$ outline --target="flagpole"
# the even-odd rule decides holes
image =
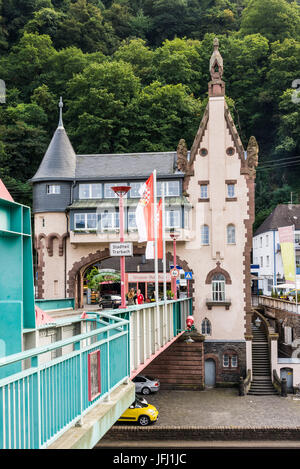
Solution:
[[[167,292],[166,271],[166,249],[165,228],[165,184],[163,181],[162,186],[162,232],[163,254],[163,291],[164,301],[163,328],[163,339],[165,342],[166,338],[166,334],[167,328],[166,330],[167,306]]]
[[[295,292],[296,308],[296,312],[298,315],[298,306],[297,289],[297,279],[296,268],[297,270],[296,263],[296,258],[295,241],[295,224],[294,227],[294,234],[293,238],[294,246],[294,251],[295,267]]]
[[[158,230],[157,207],[157,177],[156,170],[153,171],[154,193],[154,231],[155,257],[154,261],[155,271],[155,290],[156,308],[156,312],[157,316],[156,321],[156,345],[158,349],[160,342],[159,337],[160,339],[159,324],[160,320],[159,313],[159,307],[158,303],[159,299],[159,294],[158,271]]]
[[[162,230],[163,250],[163,282],[164,298],[165,304],[166,306],[167,292],[166,294],[167,289],[166,284],[166,249],[165,228],[165,183],[162,183]]]

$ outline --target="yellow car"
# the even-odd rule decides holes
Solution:
[[[138,422],[138,424],[142,426],[146,426],[153,422],[157,421],[158,417],[158,411],[153,405],[149,404],[145,404],[137,400],[121,415],[117,422]]]

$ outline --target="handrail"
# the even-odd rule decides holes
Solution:
[[[112,324],[81,334],[70,337],[53,343],[49,345],[27,350],[14,354],[9,355],[5,357],[0,358],[0,367],[6,365],[15,363],[21,360],[29,359],[29,358],[37,356],[71,344],[80,342],[81,341],[98,335],[121,326],[128,324],[129,322],[128,320],[119,318],[107,313],[102,313],[103,316],[116,321],[116,323]]]

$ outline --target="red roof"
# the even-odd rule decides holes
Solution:
[[[14,201],[4,184],[0,178],[0,198],[14,202],[12,201]]]

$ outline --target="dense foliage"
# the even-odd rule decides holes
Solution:
[[[0,78],[5,80],[7,88],[6,104],[0,104],[0,175],[17,201],[31,204],[31,187],[27,181],[36,171],[57,125],[59,95],[64,97],[64,123],[76,152],[94,153],[174,150],[182,137],[191,148],[207,99],[207,84],[210,78],[208,68],[213,38],[217,35],[220,41],[220,50],[224,60],[224,77],[229,105],[245,148],[251,135],[255,135],[260,145],[259,168],[257,174],[256,196],[257,226],[277,203],[288,202],[292,193],[295,202],[300,191],[298,159],[291,159],[300,155],[300,97],[296,94],[300,88],[300,8],[296,1],[283,0],[0,0]]]

